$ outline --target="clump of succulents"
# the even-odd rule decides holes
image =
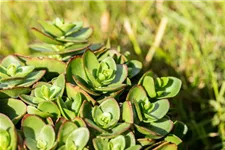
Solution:
[[[36,150],[93,150],[132,150],[149,149],[160,150],[167,149],[176,150],[182,141],[182,137],[187,133],[187,126],[181,122],[174,120],[173,117],[168,115],[170,108],[169,98],[176,96],[179,92],[181,87],[181,81],[175,77],[158,77],[151,71],[146,72],[137,83],[136,75],[140,73],[142,66],[141,62],[135,60],[131,60],[127,54],[121,54],[119,49],[106,48],[107,46],[102,50],[95,52],[89,47],[82,47],[78,50],[71,51],[66,48],[71,47],[75,47],[84,44],[88,44],[87,40],[92,32],[92,28],[83,28],[81,23],[72,23],[68,24],[57,18],[54,22],[39,22],[42,26],[42,30],[34,29],[42,40],[48,44],[40,45],[33,45],[33,49],[53,52],[63,57],[70,53],[71,55],[65,59],[59,59],[44,57],[31,57],[16,55],[11,55],[6,57],[1,61],[0,74],[0,149],[7,150],[25,149]]]

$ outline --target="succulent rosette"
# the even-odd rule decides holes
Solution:
[[[62,97],[64,91],[65,85],[65,78],[63,74],[62,74],[55,78],[49,83],[41,82],[39,82],[34,85],[34,89],[32,90],[31,95],[26,95],[24,94],[19,97],[24,101],[24,102],[28,104],[27,109],[28,114],[35,114],[43,118],[51,117],[55,120],[60,117],[61,113],[60,114],[60,110],[56,103],[54,102],[57,98]]]
[[[24,144],[28,149],[33,150],[49,150],[54,148],[57,144],[56,139],[56,135],[53,126],[45,123],[42,119],[34,115],[30,115],[28,114],[24,116],[24,117],[21,124],[23,133],[25,138]]]
[[[57,137],[57,143],[58,141],[57,149],[60,150],[71,150],[69,149],[76,150],[83,150],[88,148],[85,148],[88,142],[90,137],[90,133],[88,129],[85,125],[81,126],[78,126],[74,123],[70,121],[64,121],[59,128],[58,134]]]
[[[82,57],[75,57],[69,61],[67,68],[67,77],[69,81],[74,81],[70,78],[73,78],[76,84],[86,91],[87,92],[92,95],[99,96],[103,93],[114,92],[124,88],[127,85],[123,83],[127,77],[128,73],[128,70],[126,65],[122,64],[116,64],[113,58],[109,57],[107,57],[101,61],[99,62],[97,58],[94,53],[89,50],[87,50],[83,55]]]
[[[101,50],[102,46],[101,44],[89,44],[88,42],[88,38],[92,35],[93,31],[93,27],[83,27],[83,22],[79,22],[65,23],[63,19],[57,18],[55,20],[51,22],[47,21],[39,21],[40,25],[41,25],[42,29],[40,30],[36,28],[33,28],[37,37],[43,42],[46,42],[43,44],[33,44],[29,47],[34,50],[39,51],[43,53],[43,52],[49,55],[49,57],[59,59],[65,60],[69,58],[73,55],[81,54],[88,48],[94,51],[97,50]]]
[[[17,148],[17,138],[16,129],[14,125],[10,119],[5,115],[1,113],[0,114],[0,149],[3,150],[16,150]]]
[[[102,61],[104,59],[108,57],[112,57],[118,65],[119,64],[126,64],[128,68],[128,76],[129,78],[133,78],[135,76],[141,71],[142,67],[142,63],[140,61],[136,60],[131,60],[129,56],[130,56],[130,54],[127,50],[125,53],[126,54],[121,54],[119,47],[118,49],[113,49],[111,48],[107,50],[102,52],[100,55],[99,53],[98,60]]]
[[[166,114],[168,113],[170,107],[169,102],[166,98],[172,97],[176,95],[179,91],[181,86],[181,82],[177,78],[173,77],[167,77],[157,78],[155,84],[152,72],[148,72],[141,78],[139,83],[144,86],[137,85],[130,89],[126,99],[127,100],[123,105],[123,110],[127,112],[125,113],[126,117],[125,121],[133,123],[137,131],[143,135],[144,139],[140,139],[140,141],[143,145],[147,145],[152,143],[153,141],[148,139],[160,139],[166,136],[173,129],[174,123]],[[175,135],[171,135],[166,139],[173,139],[178,146],[180,139],[175,137]],[[127,115],[128,113],[131,114],[133,115]],[[135,117],[128,117],[133,116]]]
[[[93,128],[94,130],[98,132],[97,135],[101,137],[113,137],[117,135],[121,134],[130,128],[131,124],[126,122],[120,122],[121,116],[120,108],[119,105],[116,100],[112,98],[109,98],[105,100],[100,104],[93,107],[90,106],[90,104],[86,104],[84,107],[83,112],[81,116],[85,121],[89,127]],[[91,115],[89,111],[89,110],[91,110]]]
[[[2,98],[5,97],[18,97],[19,94],[27,93],[31,90],[30,89],[29,87],[42,78],[42,76],[45,74],[45,70],[42,70],[36,71],[34,66],[25,65],[22,61],[20,61],[18,57],[13,55],[10,55],[6,57],[1,61],[0,70],[0,95]]]

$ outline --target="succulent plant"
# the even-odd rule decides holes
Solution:
[[[140,79],[137,85],[133,84],[138,80],[134,77],[141,71],[142,63],[136,60],[131,60],[128,53],[120,54],[120,47],[116,50],[108,46],[101,47],[99,44],[89,44],[87,40],[92,32],[92,28],[83,28],[82,22],[65,24],[61,19],[57,19],[53,22],[40,22],[43,30],[34,29],[35,32],[43,42],[48,44],[38,44],[30,46],[35,50],[42,51],[41,57],[32,57],[17,55],[11,55],[6,57],[1,61],[0,70],[0,150],[14,150],[18,149],[35,150],[86,150],[90,149],[101,150],[138,150],[143,149],[166,150],[177,150],[179,145],[182,141],[183,136],[187,133],[187,126],[181,122],[177,121],[172,121],[167,115],[170,108],[170,104],[168,99],[177,95],[181,87],[181,82],[178,78],[172,77],[157,77],[150,71],[146,72]]]
[[[20,94],[29,92],[30,90],[31,89],[27,87],[29,87],[42,78],[42,77],[45,73],[45,70],[42,70],[36,71],[34,66],[27,66],[15,56],[11,55],[10,55],[6,57],[1,61],[0,70],[0,96],[3,97],[16,97]]]
[[[132,113],[134,114],[134,118],[133,120],[135,124],[137,131],[149,138],[153,139],[157,139],[161,138],[167,134],[171,131],[173,126],[173,122],[166,115],[169,109],[169,104],[168,100],[164,99],[155,101],[156,102],[150,102],[144,89],[140,86],[134,86],[129,92],[127,96],[126,100],[132,102],[130,103],[131,107],[128,109],[132,109]],[[128,107],[129,105],[125,106]]]
[[[6,115],[11,119],[14,124],[18,124],[16,123],[25,115],[27,107],[23,102],[18,99],[14,99],[11,98],[7,99],[0,99],[0,113],[2,113]]]
[[[35,114],[43,118],[51,117],[55,120],[60,117],[60,113],[61,114],[58,106],[52,101],[55,101],[58,97],[62,97],[64,91],[65,85],[65,78],[63,74],[61,74],[56,78],[51,81],[51,83],[48,83],[40,82],[34,85],[34,89],[31,91],[31,95],[30,96],[28,95],[22,94],[24,95],[20,95],[20,97],[24,102],[28,104],[27,109],[28,114]]]
[[[33,150],[48,150],[53,149],[56,145],[56,137],[54,129],[51,125],[45,124],[45,122],[40,118],[36,116],[27,114],[24,117],[21,124],[23,133],[25,138],[25,143],[24,143],[27,148]]]
[[[105,100],[99,105],[97,105],[93,107],[87,104],[84,107],[81,117],[83,117],[88,126],[94,129],[98,132],[97,134],[102,137],[113,137],[117,135],[121,134],[130,128],[131,124],[126,122],[120,123],[122,122],[119,122],[121,117],[120,112],[120,108],[116,100],[112,98],[109,98]],[[86,112],[90,110],[91,108],[91,116],[89,112]]]
[[[84,126],[79,127],[74,123],[70,121],[66,121],[62,123],[59,129],[57,138],[58,144],[58,149],[61,150],[70,150],[68,149],[75,150],[81,150],[86,149],[85,146],[86,146],[88,142],[90,137],[90,133],[88,129]]]
[[[127,50],[125,54],[121,54],[120,51],[120,49],[110,49],[112,48],[108,49],[99,54],[98,59],[100,61],[101,61],[106,58],[108,57],[112,57],[117,64],[123,64],[127,65],[128,69],[128,77],[131,78],[135,76],[141,71],[142,67],[142,63],[140,61],[136,60],[131,60],[129,57],[130,54]]]
[[[65,23],[63,19],[57,18],[55,20],[51,22],[43,21],[39,21],[40,25],[41,25],[42,29],[40,30],[36,28],[32,28],[35,32],[36,35],[42,42],[46,42],[43,44],[36,44],[30,45],[31,49],[49,54],[51,58],[62,59],[68,59],[71,55],[80,54],[81,54],[88,48],[92,50],[97,50],[101,49],[102,45],[100,44],[92,44],[92,45],[88,43],[88,38],[92,35],[93,31],[93,27],[88,27],[84,28],[83,26],[83,22],[79,22]]]
[[[94,53],[88,50],[82,55],[84,56],[80,57],[75,57],[71,59],[67,67],[67,77],[69,81],[73,80],[71,79],[72,77],[78,86],[79,86],[87,92],[92,95],[98,96],[102,93],[112,92],[117,91],[124,88],[127,85],[123,83],[127,77],[128,72],[127,67],[126,65],[122,64],[116,64],[113,58],[109,57],[103,59],[100,63]]]
[[[25,102],[31,105],[36,105],[40,103],[41,102],[48,101],[52,101],[56,100],[57,97],[62,97],[64,91],[65,85],[65,78],[63,74],[62,74],[55,78],[49,83],[44,82],[40,82],[36,83],[33,87],[33,89],[30,96],[24,94],[20,95],[20,98]]]
[[[16,150],[17,148],[17,138],[16,129],[14,125],[10,119],[5,115],[1,113],[0,114],[0,149],[3,150]]]

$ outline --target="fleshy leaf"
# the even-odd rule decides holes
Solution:
[[[85,70],[87,76],[93,87],[99,87],[102,85],[96,80],[94,75],[96,74],[100,64],[99,63],[96,56],[95,57],[94,53],[89,50],[87,50],[84,54],[82,58],[83,60],[83,66]]]
[[[43,28],[45,32],[46,32],[51,35],[56,37],[64,35],[63,34],[63,32],[53,24],[52,24],[48,22],[43,21],[39,21],[39,22]]]
[[[157,93],[157,98],[161,98],[159,99],[166,98],[170,98],[176,96],[180,90],[181,86],[181,84],[182,84],[180,79],[173,77],[160,77],[162,78],[157,78],[156,87],[155,86]]]
[[[43,102],[38,105],[38,109],[41,111],[46,113],[46,112],[51,114],[54,119],[55,117],[55,119],[60,117],[60,111],[57,105],[51,101],[46,101],[44,102]]]
[[[126,65],[117,65],[116,75],[115,79],[110,83],[113,84],[122,84],[125,80],[127,77],[128,73],[128,69]]]
[[[144,121],[148,122],[155,121],[160,119],[164,117],[167,113],[169,111],[170,105],[168,100],[164,99],[163,100],[159,100],[153,103],[152,102],[152,107],[150,112],[144,112],[144,116],[145,116],[147,120]]]
[[[55,141],[55,132],[52,126],[50,125],[47,125],[43,126],[41,130],[37,139],[36,138],[37,144],[38,146],[39,142],[42,143],[40,142],[46,143],[45,147],[47,150],[51,149],[54,145]]]
[[[40,44],[32,44],[28,46],[33,50],[41,52],[51,53],[52,51],[52,53],[55,52],[55,48],[50,44],[47,44],[44,43]]]
[[[110,145],[109,143],[110,149],[125,149],[126,143],[124,136],[120,135],[114,138],[109,141]]]
[[[1,61],[1,64],[2,66],[7,68],[9,65],[13,64],[17,66],[23,65],[22,62],[19,61],[17,57],[18,56],[12,55],[10,55],[6,57]]]
[[[22,128],[25,138],[37,139],[39,134],[41,131],[42,127],[46,125],[42,119],[34,115],[30,115],[28,114],[24,116],[22,120],[21,127],[22,125]]]
[[[26,110],[26,105],[21,101],[17,99],[15,99],[9,98],[11,99],[4,100],[0,100],[0,112],[7,115],[13,122],[15,124],[21,119],[24,114],[25,116]]]
[[[61,91],[59,95],[60,95],[61,98],[64,92],[65,86],[65,78],[64,74],[60,74],[56,79],[57,80],[54,80],[53,86],[55,86],[60,87],[60,91]]]
[[[42,41],[50,44],[54,44],[59,45],[63,43],[56,40],[50,36],[42,32],[38,29],[34,28],[32,28],[36,36]]]
[[[0,97],[3,98],[16,98],[21,94],[26,94],[30,92],[32,90],[28,87],[16,87],[8,89],[0,90]]]
[[[61,146],[65,144],[68,137],[74,130],[78,128],[73,122],[67,121],[65,122],[61,125],[59,129],[58,135],[57,139],[58,137],[58,146]]]
[[[52,114],[48,113],[49,112],[44,112],[35,107],[31,106],[27,106],[27,113],[32,115],[36,115],[42,117],[42,118],[53,117]]]
[[[142,84],[149,96],[149,97],[153,98],[156,97],[157,93],[156,95],[154,80],[153,78],[149,76],[145,76],[143,79],[143,83]]]
[[[73,80],[72,76],[74,76],[76,78],[77,76],[82,79],[86,82],[88,82],[85,71],[84,70],[83,65],[83,61],[81,57],[75,57],[71,59],[68,63],[66,71],[66,76],[68,81],[72,82]]]
[[[105,119],[106,119],[104,115],[109,114],[107,115],[111,115],[106,118],[110,120],[106,121],[104,126],[102,127],[107,128],[109,128],[113,126],[115,126],[115,124],[119,121],[120,117],[120,109],[118,104],[115,99],[111,98],[112,99],[108,99],[104,101],[98,106],[96,106],[96,112],[93,112],[93,118],[98,125],[98,123],[102,124],[99,121],[102,119],[104,119],[105,122]],[[99,116],[98,112],[97,114],[98,110],[101,110],[102,112],[101,116]]]
[[[111,132],[106,132],[101,134],[101,135],[98,136],[106,138],[111,138],[121,134],[127,131],[131,126],[131,124],[129,123],[118,123],[117,126],[116,126],[109,131]]]
[[[138,131],[147,136],[148,138],[157,139],[161,138],[167,134],[171,131],[173,127],[173,122],[167,117],[165,117],[159,120],[158,121],[143,125],[143,126],[141,129],[140,126],[134,125],[136,126]]]
[[[131,78],[135,76],[141,71],[142,67],[142,63],[140,61],[134,60],[130,60],[132,61],[129,61],[127,65],[128,67],[128,74],[129,78]]]
[[[126,149],[127,150],[141,150],[143,148],[139,145],[135,145],[133,146]]]
[[[125,101],[122,106],[122,118],[125,122],[129,123],[133,123],[134,121],[133,116],[133,112],[132,105],[130,101]]]
[[[24,143],[28,148],[29,149],[35,150],[39,150],[39,148],[37,148],[37,144],[36,140],[35,140],[31,138],[27,137],[24,142]]]
[[[78,22],[73,23],[72,27],[73,25],[73,28],[68,27],[72,25],[70,24],[60,26],[61,29],[65,32],[66,32],[66,36],[78,31],[79,30],[82,28],[83,24],[84,23],[80,21]],[[71,28],[70,29],[70,30],[67,29]]]
[[[69,35],[67,38],[63,39],[64,41],[79,42],[77,41],[82,42],[87,40],[85,39],[87,39],[91,36],[93,32],[93,28],[83,28],[79,30],[79,31]]]
[[[84,127],[81,127],[77,129],[72,132],[68,137],[66,141],[66,149],[69,149],[74,146],[78,149],[76,150],[82,150],[86,145],[89,140],[90,134],[88,129]]]
[[[1,113],[0,114],[0,139],[1,137],[0,142],[0,150],[1,148],[4,149],[9,149],[11,148],[12,150],[16,150],[17,146],[17,136],[15,127],[11,120],[5,115]]]
[[[93,141],[93,145],[95,149],[96,150],[104,150],[108,149],[108,141],[105,139],[100,138],[97,138],[93,139],[92,143]]]
[[[136,145],[136,140],[133,132],[129,131],[131,132],[128,132],[128,133],[124,135],[126,142],[126,148],[128,148],[132,146]]]
[[[27,65],[31,65],[36,67],[37,68],[46,68],[48,72],[62,74],[60,73],[65,73],[66,71],[66,64],[64,62],[54,59],[48,58],[44,58],[32,57],[34,58],[27,57],[23,57],[23,59],[25,59]]]
[[[82,94],[83,98],[84,96],[86,100],[90,102],[94,105],[96,102],[95,100],[84,91],[77,86],[73,86],[72,84],[68,83],[66,83],[66,92],[68,97],[72,97],[72,98],[78,93]]]
[[[25,79],[22,83],[17,86],[21,87],[28,87],[32,85],[43,77],[46,71],[44,70],[40,70],[38,71],[34,71],[27,75]]]
[[[105,92],[109,92],[119,90],[124,88],[125,86],[126,88],[126,84],[110,84],[107,86],[103,87],[95,88],[95,90]]]
[[[144,89],[140,86],[136,85],[138,86],[135,86],[131,89],[127,95],[126,100],[128,100],[132,102],[133,101],[134,101],[138,102],[147,98],[147,96]]]
[[[73,122],[79,127],[86,127],[86,125],[83,119],[79,117],[75,117],[72,121]]]
[[[83,79],[78,76],[73,76],[73,78],[76,84],[82,88],[84,90],[90,94],[95,96],[99,96],[100,94],[93,91],[92,89],[93,88],[89,86]]]
[[[97,126],[92,120],[86,118],[84,119],[86,123],[89,127],[93,128],[99,132],[103,133],[101,132],[107,132],[105,130]]]
[[[156,142],[155,141],[155,140],[148,138],[140,138],[136,140],[138,141],[137,142],[143,146],[151,145]]]
[[[179,145],[182,141],[180,138],[173,134],[171,134],[167,135],[167,137],[165,139],[165,141],[173,143],[177,145]]]

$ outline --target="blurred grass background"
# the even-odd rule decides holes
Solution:
[[[106,41],[109,37],[113,47],[121,46],[122,51],[130,51],[134,58],[141,60],[145,63],[146,69],[151,69],[160,76],[166,75],[179,77],[183,83],[182,89],[179,95],[171,101],[172,107],[171,115],[184,122],[188,125],[189,129],[188,135],[184,139],[183,149],[197,150],[204,149],[225,149],[225,49],[225,2],[179,2],[145,1],[138,2],[130,1],[108,2],[103,1],[97,2],[45,2],[10,2],[1,2],[1,21],[0,28],[1,32],[0,55],[4,56],[9,54],[16,53],[27,55],[32,54],[27,45],[33,43],[37,40],[31,30],[31,27],[38,27],[38,20],[52,20],[59,16],[67,21],[84,21],[85,25],[89,25],[94,26],[95,31],[91,41],[96,42]]]

